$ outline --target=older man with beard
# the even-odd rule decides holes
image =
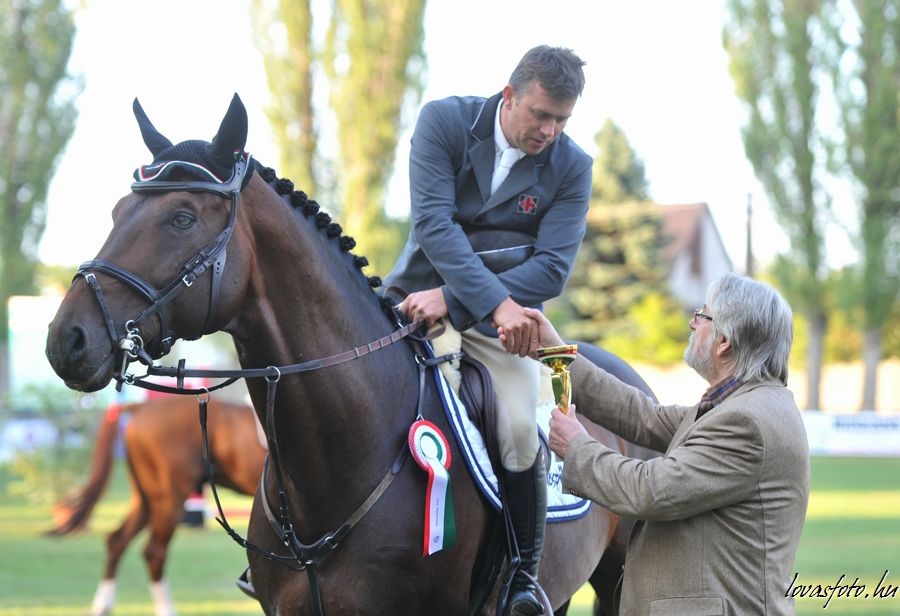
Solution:
[[[698,404],[663,406],[584,360],[572,363],[574,403],[568,415],[554,408],[549,439],[551,449],[564,459],[563,489],[583,496],[620,515],[641,519],[629,542],[621,590],[620,615],[793,615],[794,600],[786,596],[807,507],[809,488],[808,444],[798,408],[785,384],[793,329],[791,308],[771,286],[729,273],[709,286],[706,305],[694,312],[689,324],[692,331],[684,359],[711,385]],[[575,416],[576,406],[581,413],[632,442],[665,453],[662,457],[644,461],[625,457],[590,437]],[[564,343],[550,323],[540,312],[526,309],[526,314],[537,321],[539,340],[531,341],[534,348]]]

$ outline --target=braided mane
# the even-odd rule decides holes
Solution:
[[[264,166],[254,159],[256,170],[264,181],[272,187],[282,198],[307,219],[311,219],[318,229],[323,231],[329,239],[339,239],[339,250],[352,255],[354,265],[359,272],[364,275],[362,270],[370,264],[366,256],[354,255],[350,252],[357,246],[354,238],[343,234],[342,226],[333,221],[330,215],[322,210],[318,202],[310,198],[303,190],[295,190],[294,184],[290,179],[278,178],[274,168]],[[366,276],[368,286],[373,290],[382,286],[382,279],[378,276]],[[387,315],[393,315],[392,303],[386,298],[378,296]]]

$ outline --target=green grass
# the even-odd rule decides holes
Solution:
[[[857,577],[870,597],[833,598],[825,609],[826,598],[797,598],[797,610],[800,615],[827,613],[841,615],[897,616],[900,612],[900,590],[891,598],[876,598],[870,595],[886,570],[888,589],[900,586],[900,458],[819,458],[812,460],[813,492],[794,571],[798,573],[798,583],[829,585],[852,583]],[[110,487],[93,516],[89,532],[74,537],[51,539],[40,534],[52,525],[49,508],[29,505],[5,492],[9,474],[0,469],[0,616],[68,616],[86,613],[101,573],[104,555],[103,537],[118,524],[126,505],[128,493],[123,468],[119,465]],[[246,564],[245,554],[213,521],[204,529],[180,528],[169,551],[168,571],[173,597],[180,615],[245,616],[261,614],[257,604],[241,595],[233,583]],[[153,616],[141,551],[145,540],[142,534],[130,547],[120,568],[116,615]],[[589,616],[593,597],[590,588],[584,588],[573,599],[570,616]],[[223,491],[224,504],[228,510],[247,511],[251,499]],[[241,534],[246,529],[246,517],[228,518]]]
[[[807,517],[793,571],[798,573],[797,584],[826,586],[849,585],[859,578],[857,585],[867,585],[857,597],[835,597],[824,607],[828,598],[797,597],[797,615],[821,614],[825,610],[831,615],[900,616],[900,589],[888,598],[875,598],[874,591],[883,575],[888,572],[882,585],[888,593],[900,585],[900,458],[835,458],[815,457],[812,461],[812,490]],[[575,596],[570,616],[589,616],[593,592],[587,587]]]
[[[105,561],[105,535],[120,524],[127,506],[128,488],[123,466],[118,464],[110,486],[92,515],[89,531],[80,535],[58,538],[43,537],[42,533],[53,525],[49,508],[29,505],[18,498],[9,496],[6,490],[8,474],[0,470],[0,604],[0,616],[69,616],[87,613]],[[262,614],[258,604],[241,594],[233,582],[246,566],[246,557],[242,548],[232,541],[213,520],[203,530],[184,526],[178,529],[170,546],[167,571],[173,598],[179,615],[246,616]],[[120,565],[115,615],[154,616],[148,588],[148,579],[142,555],[147,536],[143,532],[130,545]],[[251,499],[223,489],[220,494],[226,511],[249,512]],[[239,533],[245,534],[247,518],[245,514],[232,517],[229,513],[229,521]]]
[[[900,612],[900,589],[889,598],[875,598],[873,591],[887,571],[884,584],[887,590],[900,586],[900,458],[814,458],[812,468],[812,493],[807,517],[794,569],[801,584],[820,584],[824,587],[853,583],[857,578],[867,588],[856,597],[835,597],[824,607],[828,598],[797,598],[798,614],[819,614],[825,609],[832,614],[865,614],[873,616],[897,616]]]

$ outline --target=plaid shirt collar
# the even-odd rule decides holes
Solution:
[[[744,382],[733,376],[723,380],[709,388],[703,396],[698,406],[697,414],[695,420],[698,419],[723,401],[736,391]]]

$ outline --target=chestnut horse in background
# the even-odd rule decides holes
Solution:
[[[115,446],[118,441],[120,415],[129,415],[129,421],[121,432],[131,489],[131,496],[127,515],[117,529],[106,537],[106,560],[90,613],[95,616],[112,614],[115,601],[117,568],[127,547],[142,529],[149,526],[149,537],[143,554],[147,567],[156,616],[167,616],[175,613],[165,576],[165,568],[168,546],[183,515],[185,500],[193,493],[201,491],[208,477],[203,455],[197,400],[192,397],[166,395],[143,402],[110,406],[98,430],[88,479],[82,489],[73,497],[54,508],[55,528],[46,533],[51,536],[61,536],[84,529],[96,504],[105,490],[113,467]],[[216,399],[209,401],[207,423],[209,454],[213,466],[215,486],[228,488],[245,495],[253,495],[259,482],[266,451],[260,440],[253,408]]]
[[[131,189],[113,208],[113,230],[95,258],[81,266],[48,330],[46,356],[68,387],[85,392],[100,390],[113,379],[126,383],[140,382],[128,369],[133,361],[144,365],[148,374],[182,378],[244,378],[267,439],[270,453],[253,504],[246,540],[238,541],[247,550],[252,586],[265,614],[452,616],[495,613],[499,590],[494,539],[501,515],[475,484],[441,395],[447,389],[418,337],[422,323],[403,323],[379,289],[381,280],[361,273],[368,260],[350,253],[356,243],[311,198],[246,154],[247,112],[236,94],[212,141],[192,140],[173,143],[155,128],[136,100],[133,110],[154,163],[136,169]],[[565,614],[570,599],[589,579],[608,602],[621,571],[621,554],[614,554],[617,566],[601,567],[601,560],[620,528],[617,517],[595,504],[577,519],[547,525],[539,578],[552,612]],[[448,470],[457,540],[454,547],[423,556],[424,505],[430,479],[410,458],[410,432],[425,419],[447,438],[453,461]],[[217,331],[227,331],[234,341],[241,370],[217,371],[165,368],[155,364],[178,339],[193,339]],[[598,362],[623,380],[636,374],[623,362]],[[591,424],[592,433],[621,452],[627,443]]]

